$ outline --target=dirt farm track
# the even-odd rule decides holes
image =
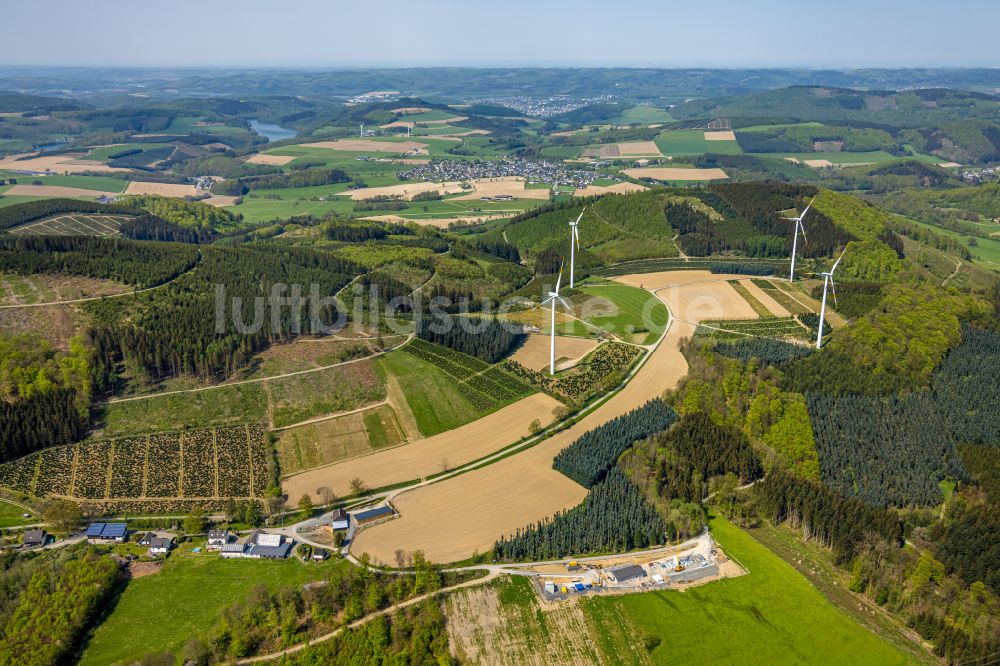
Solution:
[[[580,503],[587,490],[551,468],[553,457],[585,432],[644,403],[676,385],[687,372],[687,364],[679,350],[681,339],[693,336],[698,321],[723,318],[756,318],[756,314],[739,293],[725,281],[746,276],[712,274],[706,271],[679,271],[622,276],[617,281],[655,291],[669,308],[673,319],[666,334],[643,366],[624,389],[572,427],[531,448],[476,470],[399,494],[392,500],[401,517],[359,532],[351,551],[356,555],[367,552],[373,559],[390,564],[397,549],[408,551],[422,550],[431,561],[442,563],[457,561],[491,549],[496,538]]]

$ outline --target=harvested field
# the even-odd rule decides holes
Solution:
[[[32,154],[11,155],[0,159],[0,169],[34,171],[60,173],[76,173],[86,171],[115,171],[126,172],[130,170],[125,168],[110,167],[99,161],[79,159],[84,154],[38,155]],[[28,159],[17,159],[24,157]]]
[[[410,121],[397,121],[389,123],[379,126],[383,129],[387,129],[397,127],[408,128],[412,129],[415,125],[415,123]]]
[[[369,199],[380,196],[393,197],[409,200],[418,194],[429,192],[436,192],[443,195],[465,192],[460,183],[456,182],[435,183],[431,182],[409,182],[401,184],[381,187],[354,189],[337,195],[347,196],[356,201]]]
[[[22,333],[39,333],[55,347],[62,350],[69,350],[69,340],[87,326],[89,319],[73,304],[41,307],[0,308],[0,335],[16,335]]]
[[[526,188],[526,180],[518,175],[505,177],[484,179],[476,179],[469,181],[475,188],[473,192],[457,197],[456,200],[464,200],[475,199],[486,196],[508,195],[518,199],[535,199],[546,200],[550,198],[550,190],[534,188],[530,189]]]
[[[478,470],[400,494],[392,500],[401,517],[359,533],[353,548],[355,554],[366,552],[379,561],[392,563],[396,549],[422,550],[432,562],[453,562],[490,549],[500,535],[514,533],[517,529],[580,503],[587,490],[551,468],[555,455],[586,432],[676,386],[687,371],[687,363],[679,349],[682,338],[693,337],[696,322],[707,319],[757,317],[750,306],[726,281],[746,276],[717,275],[704,271],[677,271],[624,276],[615,279],[623,284],[661,290],[657,293],[678,320],[674,320],[662,341],[626,387],[619,393],[571,427],[533,447]]]
[[[523,345],[510,357],[525,367],[538,371],[547,370],[549,365],[550,337],[545,335],[529,335]],[[556,336],[556,364],[558,369],[570,367],[577,361],[597,347],[598,343],[595,339],[565,336]]]
[[[588,185],[586,188],[579,188],[575,190],[574,196],[581,197],[596,196],[608,194],[626,194],[645,190],[648,189],[644,186],[629,182],[624,182],[609,186]]]
[[[131,181],[124,193],[128,195],[156,195],[168,197],[176,197],[195,196],[201,193],[194,185]]]
[[[961,164],[954,162],[943,162],[936,165],[942,168],[954,168],[962,166]]]
[[[404,115],[425,113],[431,111],[431,109],[426,107],[399,107],[401,108],[392,109],[391,112],[394,113]]]
[[[414,151],[424,151],[429,145],[415,141],[395,142],[386,142],[364,139],[341,139],[302,144],[302,147],[311,148],[325,148],[333,150],[360,152],[375,152],[404,153]]]
[[[236,200],[239,197],[220,195],[213,195],[206,199],[202,200],[201,203],[217,207],[224,207],[234,205]]]
[[[624,169],[623,173],[634,178],[648,178],[665,181],[702,181],[728,179],[728,175],[720,168],[678,168],[646,167],[642,168]]]
[[[736,141],[736,137],[734,131],[704,131],[704,139],[707,141]]]
[[[813,168],[830,167],[834,165],[831,161],[824,159],[814,159],[810,160],[803,160],[803,163]]]
[[[793,315],[789,311],[769,294],[768,291],[761,288],[750,279],[740,280],[740,283],[749,293],[763,304],[772,315],[779,317],[787,317]]]
[[[5,191],[5,195],[14,196],[54,197],[73,198],[82,198],[95,199],[101,196],[116,196],[116,193],[98,191],[80,188],[57,186],[42,185],[18,184]]]
[[[281,486],[291,499],[308,492],[318,499],[316,488],[327,486],[339,495],[351,495],[350,481],[357,476],[368,486],[374,488],[424,477],[441,472],[443,464],[453,467],[473,461],[490,454],[528,434],[530,422],[536,419],[545,424],[553,420],[553,411],[560,403],[547,395],[538,393],[518,401],[483,418],[455,429],[405,445],[301,473],[284,479]],[[391,561],[391,552],[387,551],[385,562]]]
[[[265,165],[282,166],[296,159],[296,156],[273,155],[271,154],[258,153],[250,157],[246,161],[247,163]]]

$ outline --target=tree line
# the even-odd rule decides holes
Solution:
[[[162,284],[193,268],[198,261],[199,253],[197,248],[182,244],[146,242],[115,238],[76,236],[21,236],[17,237],[0,237],[0,270],[25,275],[43,273],[59,273],[113,280],[143,288]]]
[[[776,470],[754,486],[754,495],[758,509],[763,516],[777,524],[787,522],[796,528],[801,528],[808,538],[816,539],[834,551],[840,563],[850,562],[857,553],[857,549],[867,533],[875,533],[897,548],[903,545],[903,526],[897,515],[890,510],[870,506],[858,499],[844,496],[821,483],[796,477]]]
[[[298,188],[350,182],[351,178],[343,171],[339,169],[306,169],[287,173],[247,176],[235,179],[228,179],[215,182],[210,190],[215,194],[231,196],[242,196],[253,190]]]
[[[470,318],[466,316],[426,315],[417,320],[416,334],[419,338],[481,359],[489,363],[496,363],[508,356],[515,347],[522,343],[526,336],[520,330],[512,330],[511,324],[493,319]],[[438,295],[436,291],[431,296]]]
[[[43,448],[77,441],[85,435],[88,427],[87,412],[79,410],[77,390],[70,388],[58,388],[13,401],[0,400],[0,463],[18,458]]]
[[[666,429],[676,420],[677,414],[663,400],[654,399],[642,406],[615,418],[583,435],[557,454],[553,462],[553,468],[584,486],[589,488],[600,482],[616,464],[619,458],[634,442]]]

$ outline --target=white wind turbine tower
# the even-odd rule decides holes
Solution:
[[[571,229],[571,261],[570,284],[571,290],[574,286],[575,266],[575,250],[579,245],[579,237],[578,226],[587,207],[584,207],[577,219],[568,223]]]
[[[812,200],[798,217],[785,217],[784,219],[795,222],[795,231],[793,241],[793,249],[791,257],[790,282],[794,281],[794,273],[798,234],[800,229],[805,241],[806,237],[803,221],[812,205]]]
[[[832,288],[834,299],[836,305],[836,297],[835,284],[833,278],[833,274],[846,252],[846,247],[845,249],[829,271],[821,273],[824,277],[824,287],[818,327],[818,334],[816,344],[817,349],[821,348],[822,341],[827,293],[828,287]]]
[[[364,123],[361,123],[360,128],[360,133],[359,138],[364,138]]]
[[[548,296],[541,304],[543,306],[548,303],[551,303],[551,321],[550,344],[550,375],[555,375],[555,348],[556,326],[556,310],[557,302],[562,304],[567,310],[571,310],[570,306],[559,294],[559,288],[561,281],[562,268],[560,268],[559,276],[554,291],[549,291]]]

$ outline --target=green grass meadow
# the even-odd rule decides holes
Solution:
[[[464,398],[457,382],[432,364],[399,349],[381,357],[378,362],[384,372],[390,372],[397,378],[422,435],[426,437],[452,429],[477,419],[484,415]]]
[[[262,584],[271,589],[299,584],[324,578],[337,568],[349,565],[338,559],[320,563],[304,564],[293,558],[283,561],[224,559],[214,552],[191,553],[191,544],[185,544],[171,554],[161,572],[130,581],[109,616],[97,629],[86,646],[79,663],[97,666],[124,662],[130,663],[146,654],[179,649],[189,638],[208,632],[226,608],[249,597],[254,585]]]
[[[656,664],[713,663],[744,664],[911,664],[911,658],[863,627],[829,601],[798,572],[750,536],[721,517],[712,518],[711,531],[726,553],[750,570],[748,575],[717,581],[681,592],[663,591],[612,597],[594,597],[583,602],[586,614],[595,627],[596,640],[605,644],[609,636],[624,633],[623,627],[633,625],[655,645],[649,654]]]
[[[586,321],[631,341],[643,344],[651,344],[661,335],[668,321],[668,312],[664,304],[652,294],[641,289],[629,286],[610,283],[581,286],[580,291],[589,296],[602,298],[613,304],[617,312],[610,313],[600,310],[589,316],[582,316]],[[578,315],[586,314],[577,310]],[[643,336],[642,331],[648,331]]]
[[[23,518],[23,514],[27,511],[25,509],[12,503],[6,501],[0,500],[0,528],[13,527],[40,522],[40,518],[34,517],[27,519]]]

